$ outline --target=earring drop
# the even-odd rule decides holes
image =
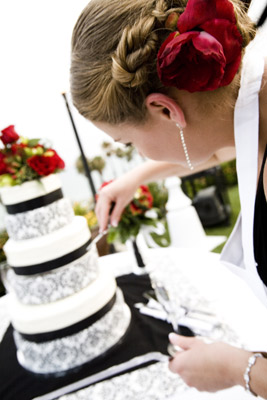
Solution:
[[[177,122],[176,125],[179,129],[180,133],[180,136],[184,152],[187,164],[190,170],[193,170],[194,168],[191,162],[188,154],[187,147],[185,142],[183,130],[179,124]]]

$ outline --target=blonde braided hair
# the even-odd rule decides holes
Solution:
[[[159,0],[156,4],[156,8],[152,10],[151,15],[141,17],[136,23],[131,26],[126,26],[123,31],[115,53],[112,58],[112,77],[123,86],[128,87],[134,87],[142,85],[146,83],[149,73],[150,66],[154,61],[155,55],[158,50],[158,33],[154,29],[157,21],[164,23],[169,14],[173,12],[181,13],[184,8],[174,8],[168,9],[168,6],[165,0]]]
[[[72,40],[71,83],[71,90],[73,103],[82,115],[89,120],[118,124],[125,122],[136,123],[142,123],[146,116],[145,99],[149,93],[166,91],[157,75],[156,66],[157,54],[160,46],[169,34],[169,30],[165,28],[165,22],[170,13],[182,14],[188,0],[91,0],[80,16],[74,28]],[[245,47],[255,34],[253,26],[241,6],[240,0],[232,0],[238,20],[238,26],[243,36]]]

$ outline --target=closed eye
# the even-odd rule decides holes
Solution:
[[[125,146],[128,147],[132,146],[132,143],[130,142],[128,143],[126,143]]]

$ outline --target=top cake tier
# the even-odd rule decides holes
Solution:
[[[51,233],[71,223],[74,217],[73,209],[69,200],[63,198],[63,194],[61,188],[61,181],[57,175],[52,174],[39,180],[30,181],[17,186],[2,188],[1,193],[2,201],[6,207],[7,213],[5,220],[5,224],[9,237],[15,241],[39,237]]]
[[[28,211],[38,207],[31,206],[31,200],[41,199],[46,197],[52,193],[61,189],[61,182],[59,176],[55,174],[51,174],[46,177],[42,178],[39,180],[34,180],[24,183],[20,185],[8,187],[4,187],[0,189],[1,198],[3,203],[6,207],[8,212],[11,210],[11,215],[17,212]],[[28,208],[26,210],[27,204],[24,204],[25,209],[21,209],[20,211],[12,212],[12,209],[15,209],[17,205],[18,211],[21,203],[28,203]],[[47,205],[45,198],[42,205]]]

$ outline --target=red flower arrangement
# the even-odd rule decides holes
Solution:
[[[186,90],[190,92],[215,90],[220,87],[228,85],[233,79],[238,70],[241,60],[242,43],[243,39],[236,25],[236,18],[234,12],[233,4],[228,0],[189,0],[184,12],[179,16],[175,13],[170,15],[166,22],[166,27],[170,29],[178,29],[171,33],[161,46],[158,54],[157,65],[158,76],[164,85],[175,87],[182,90]]]
[[[132,214],[134,216],[141,215],[152,208],[153,206],[153,197],[150,191],[149,190],[148,186],[144,185],[141,185],[136,191],[133,199],[129,205],[129,210]]]
[[[24,182],[46,176],[64,169],[65,165],[63,161],[54,150],[44,144],[40,143],[40,139],[29,139],[20,137],[15,130],[14,125],[11,125],[1,131],[2,135],[0,137],[4,147],[0,149],[0,186],[11,186],[21,184]]]
[[[153,207],[153,198],[152,194],[147,186],[141,185],[137,190],[132,200],[125,208],[122,214],[119,222],[117,227],[109,227],[107,240],[111,243],[117,240],[124,243],[130,238],[136,237],[142,225],[149,225],[156,226],[157,220],[149,215],[148,211],[153,210],[155,211],[154,214],[157,215],[159,210]],[[107,185],[112,181],[104,182],[100,189]]]

